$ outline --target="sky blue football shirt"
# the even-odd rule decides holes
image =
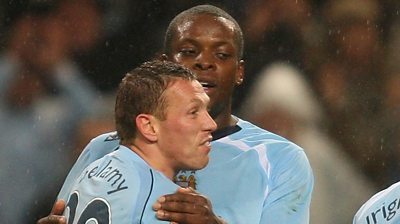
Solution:
[[[205,195],[211,200],[214,212],[224,218],[229,223],[260,223],[264,224],[273,223],[298,224],[309,223],[309,209],[314,181],[312,171],[304,151],[297,145],[279,136],[264,130],[246,121],[239,119],[237,126],[213,133],[214,138],[210,155],[210,161],[206,168],[197,172],[190,171],[182,172],[177,175],[176,180],[178,185],[195,187],[200,193]],[[65,200],[71,190],[71,183],[88,164],[115,149],[119,141],[115,133],[108,133],[95,138],[90,143],[85,149],[71,170],[60,192],[59,197]]]
[[[161,173],[149,167],[147,163],[131,150],[123,146],[119,146],[119,148],[87,166],[78,178],[73,183],[68,199],[66,209],[64,213],[69,221],[68,223],[86,223],[91,220],[94,223],[150,223],[169,223],[156,219],[152,206],[161,195],[173,193],[179,187]]]
[[[353,224],[396,224],[400,223],[400,182],[397,182],[388,188],[379,192],[372,197],[359,209],[354,218]]]

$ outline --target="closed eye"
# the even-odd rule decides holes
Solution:
[[[219,52],[221,53],[218,53],[216,54],[219,59],[224,60],[228,59],[231,55],[227,53]]]
[[[195,109],[197,110],[193,110],[189,111],[189,115],[194,118],[197,117],[198,113],[199,115],[199,110]]]
[[[195,49],[189,48],[185,48],[183,49],[182,49],[179,51],[182,55],[187,56],[195,55],[196,53]]]
[[[192,107],[189,111],[188,110],[189,114],[197,114],[199,111],[199,107],[197,106]]]

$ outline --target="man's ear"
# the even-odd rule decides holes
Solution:
[[[238,66],[238,68],[236,74],[235,83],[236,81],[236,86],[238,86],[242,84],[244,79],[245,72],[244,71],[244,60],[240,60]]]
[[[157,140],[158,138],[156,128],[157,123],[157,119],[155,119],[152,115],[146,114],[139,114],[136,118],[136,124],[138,131],[143,137],[152,142],[158,141]]]

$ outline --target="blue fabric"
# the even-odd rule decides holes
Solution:
[[[314,181],[311,168],[304,152],[299,146],[279,136],[259,128],[248,122],[239,119],[238,125],[240,130],[213,141],[209,164],[205,169],[198,171],[183,171],[176,176],[178,185],[195,187],[201,193],[205,195],[211,200],[214,212],[224,218],[229,223],[258,223],[262,224],[275,223],[295,224],[309,223],[309,208]],[[68,176],[58,198],[66,199],[66,194],[71,188],[71,183],[88,164],[114,149],[119,144],[115,133],[108,133],[95,138],[85,149]]]
[[[353,224],[396,224],[400,223],[400,182],[397,182],[388,188],[379,192],[369,199],[357,212],[354,218]]]
[[[70,193],[67,208],[64,213],[72,223],[84,223],[90,219],[96,219],[100,223],[167,223],[156,219],[152,206],[160,195],[168,194],[175,192],[178,186],[159,172],[150,168],[139,156],[124,146],[120,146],[118,150],[114,151],[90,164],[75,181]]]

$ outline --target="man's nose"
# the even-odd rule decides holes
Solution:
[[[214,59],[212,55],[207,53],[202,53],[198,55],[195,62],[195,67],[198,69],[203,70],[207,70],[215,68]]]
[[[208,130],[212,132],[216,130],[217,129],[217,125],[213,118],[211,116],[207,111],[206,114],[206,118],[207,130]]]

